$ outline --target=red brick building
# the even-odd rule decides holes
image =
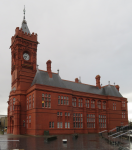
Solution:
[[[8,102],[8,129],[7,133],[20,134],[43,135],[45,130],[48,130],[50,134],[61,134],[84,133],[97,133],[104,130],[109,130],[118,126],[126,125],[128,122],[127,99],[120,94],[118,85],[108,85],[101,87],[100,82],[100,76],[98,75],[95,77],[96,81],[96,86],[81,83],[77,77],[74,81],[69,81],[61,79],[58,73],[53,73],[51,70],[51,62],[49,59],[47,62],[47,71],[40,70],[36,68],[37,64],[37,47],[38,43],[37,38],[37,34],[31,33],[28,28],[27,23],[24,16],[21,29],[16,28],[14,37],[12,35],[10,48],[11,50],[11,74],[12,78],[11,89]]]

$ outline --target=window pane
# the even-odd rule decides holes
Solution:
[[[52,128],[54,128],[54,122],[52,122]]]
[[[60,99],[58,99],[58,104],[60,104]]]
[[[65,122],[65,128],[67,128],[67,122]]]
[[[68,128],[70,128],[70,122],[68,122]]]
[[[51,103],[49,101],[48,103],[48,107],[50,108],[51,107]]]
[[[69,101],[67,99],[67,105],[69,105]]]

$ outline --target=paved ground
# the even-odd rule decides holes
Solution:
[[[73,139],[72,135],[58,135],[56,140],[49,142],[45,142],[44,137],[42,136],[34,136],[16,135],[7,134],[3,135],[0,135],[0,150],[20,149],[29,150],[67,150],[65,149],[72,150],[117,150],[118,148],[117,146],[115,147],[109,144],[97,134],[79,134],[78,139]],[[128,147],[129,145],[128,141],[124,139],[123,142],[125,147]],[[62,139],[67,139],[67,144],[63,144],[62,142]],[[19,140],[19,142],[17,141],[3,141],[2,143],[2,140]]]

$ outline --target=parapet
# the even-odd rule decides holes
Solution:
[[[25,31],[25,34],[22,30],[22,28],[18,29],[20,28],[18,26],[15,30],[15,34],[16,35],[12,36],[11,40],[11,44],[13,44],[15,37],[18,36],[25,39],[30,41],[37,42],[37,34],[34,34],[34,31],[30,36],[29,32],[28,35]]]

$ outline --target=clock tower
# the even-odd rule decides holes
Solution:
[[[17,27],[15,31],[15,35],[11,37],[11,47],[10,45],[11,51],[11,58],[12,56],[11,63],[11,71],[12,79],[11,84],[12,90],[27,90],[30,86],[32,82],[36,72],[37,51],[37,43],[38,45],[37,38],[37,34],[32,33],[32,35],[30,32],[25,19],[25,8],[24,10],[24,19],[23,19],[21,28]]]
[[[12,78],[11,83],[11,91],[9,96],[8,107],[8,128],[7,133],[20,134],[26,134],[26,129],[25,125],[26,119],[26,104],[27,90],[29,89],[34,78],[36,73],[37,53],[37,47],[38,43],[37,38],[37,34],[31,33],[33,34],[31,34],[26,22],[25,17],[25,7],[24,9],[24,17],[22,23],[21,28],[17,27],[15,30],[15,33],[13,37],[12,35],[10,48],[11,50],[11,74]]]

